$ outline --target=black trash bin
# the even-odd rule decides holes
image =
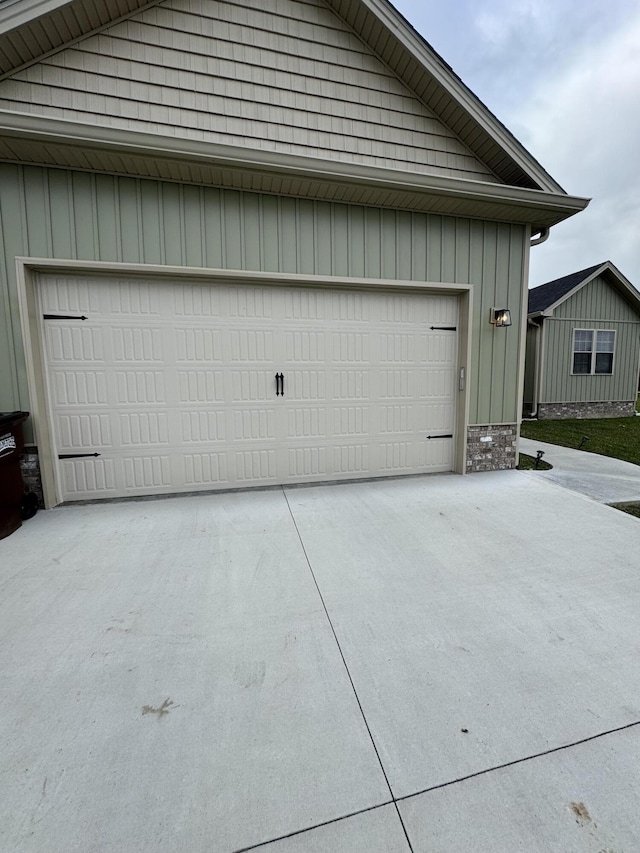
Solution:
[[[23,425],[29,416],[27,412],[16,411],[9,413],[0,413],[0,539],[9,535],[22,525],[22,514],[21,510],[24,494],[24,486],[20,464],[20,455],[24,448],[23,431]]]

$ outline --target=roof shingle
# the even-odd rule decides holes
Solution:
[[[607,262],[604,262],[591,267],[551,281],[529,290],[528,309],[529,314],[544,311],[552,305],[563,296],[579,285]]]

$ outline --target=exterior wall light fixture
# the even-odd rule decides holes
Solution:
[[[506,308],[490,308],[490,323],[498,327],[507,327],[512,325],[512,322],[510,309]]]

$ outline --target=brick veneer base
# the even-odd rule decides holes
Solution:
[[[517,426],[513,424],[497,424],[486,426],[469,426],[467,434],[467,473],[477,472],[514,469],[517,464],[516,450],[517,438]]]
[[[27,447],[20,458],[20,462],[23,480],[27,490],[34,492],[38,495],[39,505],[43,509],[44,504],[39,462],[38,453],[36,448]]]
[[[613,402],[585,402],[563,403],[541,403],[538,407],[538,419],[591,419],[611,417],[635,416],[635,401],[615,401]]]

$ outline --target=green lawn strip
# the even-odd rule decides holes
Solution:
[[[517,466],[517,470],[531,470],[536,469],[535,458],[521,453],[519,456],[519,462]],[[537,470],[550,470],[553,466],[541,459],[537,467]]]
[[[611,504],[610,506],[634,516],[640,518],[640,502],[630,502],[628,503],[619,503]]]
[[[588,435],[588,439],[583,446],[582,450],[624,460],[640,466],[640,417],[589,419],[543,420],[522,422],[521,433],[526,438],[577,449],[583,437]]]

